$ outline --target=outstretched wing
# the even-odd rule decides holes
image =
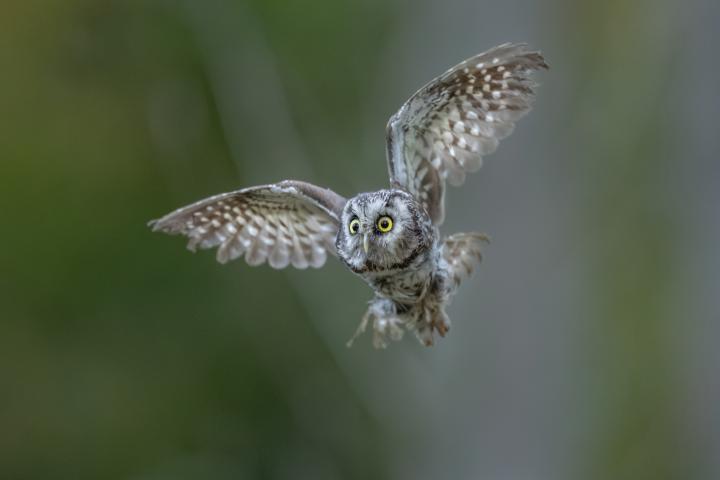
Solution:
[[[325,263],[328,252],[336,255],[334,243],[338,229],[340,215],[346,199],[332,191],[299,181],[285,181],[275,184],[252,187],[211,197],[179,209],[162,218],[149,223],[153,230],[173,234],[181,234],[189,237],[188,248],[192,251],[217,247],[217,261],[224,263],[243,255],[249,265],[259,265],[267,261],[271,267],[280,269],[290,264],[301,269],[311,266],[318,269]]]
[[[462,281],[472,275],[473,271],[482,258],[482,246],[490,242],[486,235],[478,233],[457,233],[446,238],[441,247],[441,257],[445,264],[445,267],[448,273],[448,287],[452,290],[456,289]]]
[[[389,121],[387,127],[387,151],[390,180],[393,185],[407,190],[422,203],[437,226],[442,223],[444,216],[444,189],[446,180],[452,185],[458,186],[464,182],[465,174],[479,169],[482,163],[482,156],[492,153],[497,147],[499,140],[511,134],[516,121],[530,110],[535,85],[530,78],[531,71],[548,67],[540,53],[527,51],[525,44],[504,44],[466,60],[452,68],[416,92]]]

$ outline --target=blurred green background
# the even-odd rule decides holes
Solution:
[[[0,11],[0,398],[0,479],[437,479],[720,479],[720,356],[714,342],[720,334],[720,169],[718,158],[720,6],[715,0],[370,1],[175,1],[5,0]],[[384,127],[386,120],[417,87],[464,58],[506,41],[526,41],[544,53],[552,69],[541,75],[536,109],[466,185],[449,193],[445,232],[482,230],[494,237],[480,272],[465,285],[449,311],[454,326],[450,336],[429,350],[409,338],[385,351],[372,351],[368,337],[345,349],[371,295],[367,287],[332,260],[323,270],[280,272],[236,262],[221,267],[209,252],[189,255],[181,239],[151,234],[145,222],[206,195],[293,177],[329,186],[344,195],[385,186]]]

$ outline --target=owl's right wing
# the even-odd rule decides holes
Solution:
[[[530,110],[534,84],[529,77],[532,71],[548,67],[540,53],[527,50],[525,44],[504,44],[463,61],[426,85],[413,95],[389,121],[387,127],[387,152],[390,180],[392,185],[409,191],[422,204],[436,225],[442,224],[444,216],[444,192],[445,182],[458,186],[464,182],[465,174],[481,168],[482,156],[493,153],[501,139],[512,133],[515,122]]]
[[[188,249],[195,251],[197,247],[204,249],[218,247],[217,260],[223,263],[243,255],[249,265],[260,265],[266,261],[274,268],[283,268],[291,264],[300,270],[309,266],[319,268],[325,263],[328,251],[336,256],[335,241],[340,221],[340,214],[346,202],[345,198],[328,189],[324,189],[304,182],[287,180],[276,184],[252,187],[211,197],[182,208],[149,223],[153,230],[173,234],[182,234],[189,238]]]

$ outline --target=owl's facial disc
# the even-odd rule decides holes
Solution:
[[[337,237],[337,249],[340,256],[350,268],[356,271],[375,271],[388,268],[401,262],[418,244],[418,221],[412,198],[403,192],[388,190],[361,194],[348,201],[342,216],[343,225]]]

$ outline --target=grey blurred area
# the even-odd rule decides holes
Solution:
[[[720,291],[720,139],[718,135],[720,3],[709,0],[469,1],[171,1],[7,0],[0,16],[0,212],[3,218],[0,257],[0,479],[351,479],[644,480],[720,478]],[[463,187],[449,191],[444,233],[479,230],[493,237],[477,275],[464,285],[448,311],[454,324],[448,337],[427,349],[410,337],[382,351],[373,350],[367,337],[345,348],[372,293],[336,261],[312,271],[277,271],[236,262],[221,267],[210,252],[189,255],[181,239],[152,235],[145,222],[193,200],[241,187],[294,177],[327,186],[346,196],[386,186],[384,127],[388,117],[421,85],[460,60],[506,41],[524,41],[543,52],[551,68],[540,75],[535,109]]]

